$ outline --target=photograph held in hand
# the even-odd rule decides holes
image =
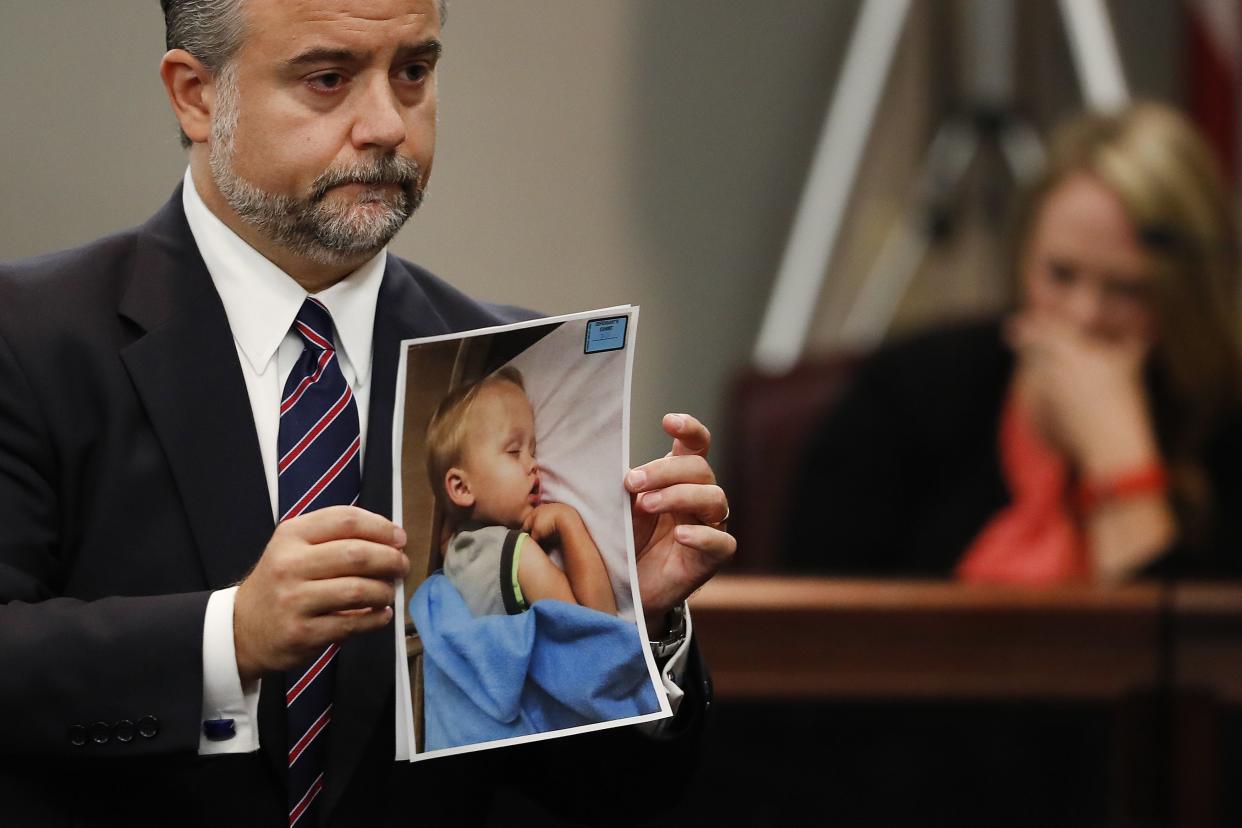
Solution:
[[[394,423],[394,514],[411,535],[405,549],[413,564],[397,595],[403,618],[397,637],[397,669],[404,686],[397,714],[397,757],[416,760],[668,717],[672,711],[647,634],[639,596],[630,497],[623,485],[629,452],[628,401],[638,309],[625,307],[403,343],[399,374],[399,414]]]

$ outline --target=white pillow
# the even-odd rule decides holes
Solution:
[[[632,536],[628,494],[623,487],[623,478],[629,466],[623,432],[626,385],[626,350],[586,354],[584,350],[587,319],[567,321],[508,363],[522,372],[535,417],[537,453],[544,499],[566,503],[578,510],[601,553],[609,573],[620,616],[633,621],[637,585],[630,586],[627,538]],[[625,348],[632,347],[632,334]]]

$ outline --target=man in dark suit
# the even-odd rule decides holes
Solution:
[[[665,682],[684,694],[677,717],[654,733],[633,728],[410,766],[393,763],[393,581],[407,571],[403,532],[390,521],[391,424],[398,341],[513,321],[521,312],[474,301],[410,263],[385,254],[386,244],[418,205],[432,162],[442,5],[429,0],[163,0],[170,43],[160,71],[189,150],[189,171],[173,199],[143,226],[75,250],[0,269],[0,703],[11,715],[0,742],[0,792],[9,824],[342,825],[395,821],[403,813],[467,823],[482,819],[504,787],[555,791],[571,820],[611,818],[661,805],[685,774],[709,691],[691,647],[675,644]],[[634,500],[640,586],[650,636],[676,641],[675,609],[733,553],[733,541],[721,529],[729,508],[705,458],[711,437],[694,417],[671,414],[663,420],[674,450],[626,476]],[[341,385],[354,440],[354,485],[336,500],[308,491],[302,509],[287,509],[285,409],[307,356]],[[294,688],[284,692],[283,674],[317,678],[326,662],[324,726],[291,740]],[[290,790],[308,742],[321,751],[315,785],[299,797]],[[316,307],[325,315],[322,337],[303,323]]]

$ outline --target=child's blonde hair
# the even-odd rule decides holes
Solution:
[[[466,441],[469,413],[481,390],[489,384],[498,381],[511,383],[525,392],[524,380],[520,371],[512,366],[504,366],[496,371],[472,382],[465,383],[452,390],[438,405],[427,426],[426,436],[428,477],[436,500],[443,511],[449,524],[456,525],[469,518],[469,511],[457,505],[446,495],[445,478],[448,470],[460,464]]]

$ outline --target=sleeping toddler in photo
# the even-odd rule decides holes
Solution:
[[[549,598],[616,615],[617,607],[603,559],[578,511],[564,503],[542,502],[537,461],[534,414],[519,370],[505,367],[479,380],[459,387],[440,403],[427,428],[428,469],[431,485],[450,534],[444,546],[444,572],[475,616],[524,613],[535,601]],[[564,566],[563,572],[549,557],[544,547],[559,549]]]

